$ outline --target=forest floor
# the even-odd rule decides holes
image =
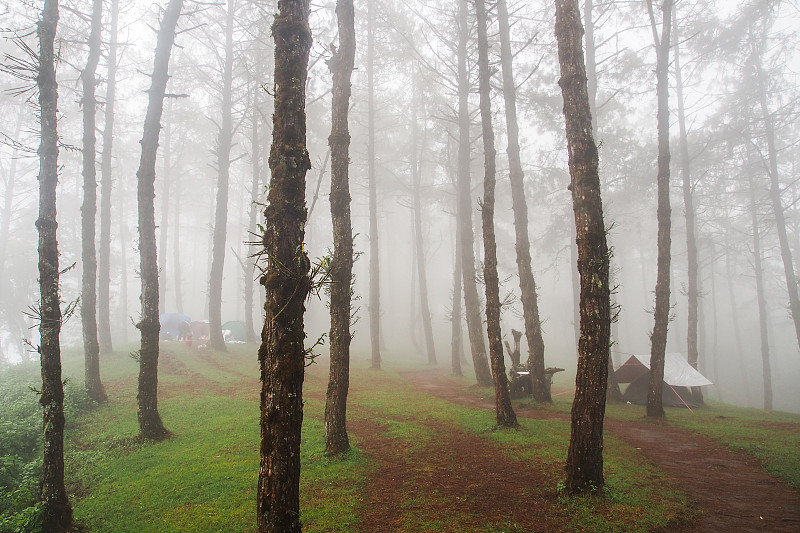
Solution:
[[[661,422],[621,420],[607,417],[604,426],[605,430],[633,446],[678,484],[700,511],[695,518],[669,525],[668,531],[695,532],[727,531],[744,532],[800,532],[800,493],[764,471],[759,461],[751,456],[733,452],[711,439]],[[440,371],[428,370],[402,373],[415,387],[448,401],[489,410],[495,409],[493,399],[470,394],[459,383]],[[491,498],[491,508],[497,513],[505,512],[516,517],[517,503],[504,495],[523,493],[527,482],[525,476],[505,476],[505,467],[498,474],[503,480],[503,496]],[[456,447],[477,468],[489,472],[497,470],[503,464],[502,457],[471,454],[474,445],[465,441],[450,440],[447,445]],[[532,418],[568,418],[567,414],[529,407],[516,407],[517,416]],[[529,531],[552,531],[559,528],[535,523]],[[428,457],[418,458],[422,463],[440,456],[440,450],[432,450]],[[432,485],[449,486],[450,479],[428,482]],[[382,491],[390,492],[400,487],[381,487]],[[769,425],[765,425],[762,430],[770,431]]]
[[[348,403],[348,429],[353,449],[342,457],[327,457],[324,452],[324,411],[328,364],[322,358],[305,372],[301,491],[301,516],[304,532],[599,532],[800,531],[800,416],[716,406],[690,413],[671,409],[666,421],[656,423],[646,420],[639,406],[610,406],[607,412],[604,456],[606,489],[603,497],[567,497],[560,491],[570,428],[567,380],[553,387],[559,395],[553,404],[539,405],[530,400],[514,401],[521,428],[507,431],[495,427],[492,389],[477,387],[471,379],[451,377],[446,369],[404,367],[377,371],[353,365]],[[77,519],[86,533],[238,532],[253,531],[255,515],[255,477],[258,470],[258,369],[252,345],[231,346],[228,354],[187,348],[173,344],[161,348],[158,408],[173,437],[159,444],[136,441],[136,363],[123,352],[108,357],[104,366],[110,402],[80,417],[68,431],[67,478]],[[82,359],[67,360],[67,375],[80,375]],[[765,472],[765,468],[783,476],[778,480]]]

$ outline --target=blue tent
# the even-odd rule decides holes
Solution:
[[[166,313],[159,316],[161,325],[160,334],[161,339],[175,340],[181,337],[181,324],[188,324],[192,321],[190,317],[180,313]]]

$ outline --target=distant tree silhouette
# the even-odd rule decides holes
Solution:
[[[142,284],[141,305],[141,319],[137,326],[141,333],[141,345],[139,353],[138,418],[141,436],[158,441],[169,436],[158,411],[158,369],[160,324],[159,317],[159,298],[154,206],[155,190],[154,186],[156,157],[160,132],[164,98],[168,76],[169,61],[175,36],[176,25],[182,9],[183,0],[170,0],[162,18],[158,32],[151,86],[148,92],[149,100],[144,123],[141,158],[137,174],[138,190],[140,273]]]

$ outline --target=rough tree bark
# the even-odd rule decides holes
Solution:
[[[102,0],[93,0],[89,41],[89,52],[86,66],[81,73],[81,80],[83,91],[82,105],[83,133],[82,159],[84,196],[81,211],[82,244],[81,249],[82,264],[81,317],[85,365],[85,385],[88,396],[99,402],[106,401],[107,397],[100,376],[99,346],[97,320],[97,259],[95,242],[96,234],[97,196],[96,161],[96,107],[95,86],[96,70],[100,56],[102,25]]]
[[[545,374],[545,351],[538,306],[538,298],[536,284],[531,265],[530,244],[528,233],[528,213],[524,187],[524,175],[520,156],[519,137],[516,104],[516,87],[514,81],[508,10],[505,0],[499,0],[497,4],[500,33],[503,86],[508,143],[507,150],[512,196],[512,203],[516,241],[515,245],[526,338],[528,346],[529,356],[528,365],[531,372],[534,399],[539,402],[551,402],[549,379]]]
[[[302,388],[305,362],[303,317],[305,300],[311,285],[308,274],[310,266],[303,244],[306,210],[304,198],[306,172],[311,166],[306,144],[305,91],[311,37],[308,0],[280,0],[272,31],[275,42],[273,138],[269,162],[272,176],[265,211],[266,221],[263,242],[267,266],[261,281],[266,291],[265,318],[259,355],[262,382],[260,466],[257,496],[257,521],[259,533],[292,533],[301,531],[299,509],[300,447],[303,412]]]
[[[225,56],[224,60],[221,116],[221,124],[218,140],[217,164],[218,168],[216,201],[213,237],[213,247],[209,286],[209,347],[222,351],[227,351],[222,332],[222,319],[221,315],[224,262],[226,246],[228,208],[230,161],[233,132],[232,118],[233,44],[233,30],[235,5],[234,0],[227,0],[227,9],[225,27]]]
[[[59,16],[59,3],[53,0],[45,0],[37,30],[40,48],[39,53],[37,82],[39,95],[40,133],[39,214],[36,224],[39,236],[38,249],[38,264],[40,295],[39,312],[40,354],[42,384],[40,402],[43,408],[43,458],[40,499],[42,503],[42,531],[57,532],[68,529],[72,524],[72,511],[66,491],[64,477],[64,395],[61,373],[60,335],[62,320],[59,281],[59,257],[57,237],[56,195],[58,180],[57,85],[55,67],[54,42]]]
[[[347,398],[349,387],[351,296],[353,259],[353,240],[350,211],[349,172],[349,153],[350,137],[348,119],[349,103],[351,92],[351,75],[353,71],[356,45],[354,21],[354,9],[352,0],[337,0],[336,9],[339,34],[339,50],[332,46],[332,56],[328,64],[333,77],[332,100],[332,128],[329,140],[331,151],[331,182],[330,203],[333,229],[334,251],[330,269],[330,372],[326,398],[325,417],[325,432],[326,454],[336,455],[347,451],[350,447],[346,427]]]
[[[596,56],[596,46],[594,36],[594,0],[585,0],[583,15],[585,38],[585,54],[588,98],[591,114],[593,137],[599,136],[596,101],[597,97],[598,80]],[[610,353],[608,364],[607,401],[618,403],[623,401],[622,394],[614,373],[614,364],[613,357]],[[577,302],[579,298],[579,282],[577,269],[573,269],[572,274],[574,290]],[[579,304],[574,307],[576,334],[576,347],[579,339]],[[609,266],[610,285],[615,285],[613,269]],[[573,261],[577,262],[577,244],[573,242],[571,246],[574,251]],[[615,320],[612,324],[612,338],[617,337],[615,327],[617,323]],[[612,293],[612,305],[616,305],[616,296]]]
[[[496,172],[496,157],[490,99],[490,77],[488,53],[488,19],[484,0],[476,0],[475,4],[478,33],[480,116],[481,116],[485,174],[484,181],[484,196],[482,206],[482,218],[484,249],[484,279],[486,294],[486,311],[490,358],[495,390],[496,417],[499,427],[517,427],[518,423],[512,407],[505,367],[500,322],[499,278],[497,268],[497,259],[494,220]]]
[[[377,182],[375,158],[375,100],[374,77],[375,47],[375,11],[374,0],[367,0],[367,55],[366,60],[368,103],[368,128],[367,151],[368,176],[369,214],[369,232],[370,252],[369,303],[371,358],[372,369],[381,369],[380,332],[380,274],[379,233],[377,211]]]
[[[693,368],[698,369],[699,352],[698,347],[699,309],[699,258],[696,234],[696,216],[694,204],[691,170],[685,114],[677,21],[677,10],[673,10],[672,17],[673,30],[676,42],[674,49],[675,71],[677,105],[679,132],[680,163],[686,225],[687,263],[687,353],[688,362]],[[695,402],[699,404],[703,404],[703,395],[701,387],[693,387],[690,391]]]
[[[141,143],[142,151],[137,176],[138,190],[140,273],[142,286],[141,293],[141,319],[137,326],[141,333],[141,345],[139,353],[138,418],[141,437],[160,441],[169,435],[162,422],[158,409],[158,368],[160,324],[158,310],[158,276],[154,210],[156,157],[160,132],[164,98],[168,76],[169,62],[177,23],[184,0],[171,0],[163,14],[158,32],[151,86],[148,92],[149,98]]]
[[[566,465],[566,491],[573,494],[601,490],[604,484],[603,467],[603,427],[607,381],[611,324],[609,274],[609,257],[604,223],[598,164],[598,154],[592,131],[587,83],[582,46],[582,28],[577,0],[556,0],[556,21],[555,26],[561,75],[559,82],[563,95],[572,197],[577,235],[578,255],[577,268],[580,275],[581,292],[580,305],[580,334],[575,396],[571,414],[571,435]]]
[[[475,241],[473,232],[470,164],[471,154],[469,102],[469,96],[471,88],[467,63],[468,55],[467,48],[470,30],[468,8],[469,0],[459,0],[458,13],[459,40],[458,45],[458,120],[459,128],[458,161],[458,199],[457,212],[459,231],[461,242],[464,300],[469,341],[475,375],[479,386],[490,386],[493,382],[488,362],[483,332],[479,298],[477,290],[474,245]]]
[[[106,354],[113,351],[113,346],[110,322],[110,256],[111,236],[112,158],[117,59],[117,35],[119,0],[112,0],[111,4],[107,80],[105,99],[105,111],[103,135],[103,148],[101,160],[100,207],[100,234],[98,250],[97,307],[98,342],[101,353]]]
[[[671,237],[671,211],[669,193],[670,166],[669,127],[669,82],[668,78],[672,0],[664,0],[662,7],[662,28],[659,36],[652,0],[648,0],[647,6],[657,57],[656,73],[657,81],[658,166],[657,179],[657,216],[658,228],[657,247],[658,251],[655,296],[654,325],[651,337],[650,377],[647,401],[647,417],[664,417],[664,412],[662,402],[664,365],[670,309]]]

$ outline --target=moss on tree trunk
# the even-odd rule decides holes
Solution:
[[[571,415],[571,434],[566,465],[566,489],[570,494],[602,489],[604,484],[603,469],[603,427],[607,381],[611,323],[609,279],[609,257],[604,224],[598,165],[598,154],[592,131],[592,125],[582,44],[582,30],[577,0],[556,0],[556,33],[561,74],[559,82],[563,95],[572,197],[576,229],[578,258],[577,267],[580,277],[580,330],[575,394]]]
[[[308,23],[309,5],[308,0],[280,0],[272,29],[275,45],[273,138],[269,161],[271,179],[265,212],[266,220],[263,242],[267,266],[261,281],[265,288],[265,320],[258,354],[261,372],[261,430],[260,465],[257,495],[257,526],[259,532],[289,533],[301,531],[299,509],[300,446],[303,411],[302,389],[305,363],[303,315],[305,300],[310,289],[309,262],[303,245],[306,216],[305,197],[305,175],[311,165],[306,143],[305,91],[311,35]]]

